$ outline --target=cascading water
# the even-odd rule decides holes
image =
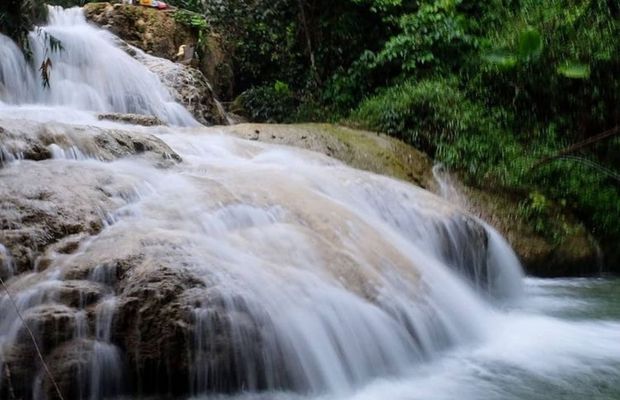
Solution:
[[[577,376],[597,391],[603,385],[618,388],[620,324],[616,322],[567,321],[541,314],[529,297],[522,297],[522,272],[514,253],[497,232],[447,201],[405,183],[352,169],[319,154],[235,139],[206,128],[131,127],[98,121],[89,111],[149,112],[178,125],[191,122],[148,71],[114,46],[113,36],[86,24],[79,10],[53,10],[47,31],[62,41],[65,51],[54,56],[52,88],[43,90],[13,44],[1,37],[0,80],[2,87],[0,110],[1,181],[9,203],[20,193],[25,197],[23,208],[6,210],[5,219],[26,225],[41,217],[55,228],[54,218],[92,218],[86,228],[74,219],[40,236],[38,224],[25,233],[12,224],[0,237],[0,273],[25,320],[20,320],[7,293],[0,294],[0,396],[48,399],[52,384],[33,355],[24,323],[35,333],[45,360],[68,398],[96,399],[146,395],[229,395],[243,398],[398,399],[542,398],[526,388],[551,386],[561,392]],[[58,234],[64,233],[29,266],[22,252],[9,253],[7,242],[22,250],[12,236],[22,234],[25,241]],[[49,152],[46,160],[27,156],[33,143]],[[551,296],[544,286],[534,297]],[[35,59],[41,59],[43,49],[35,47]]]
[[[467,224],[458,224],[444,234],[452,243],[444,248],[447,255],[445,259],[447,263],[457,270],[465,266],[465,270],[458,271],[465,276],[473,283],[477,290],[485,292],[495,298],[518,299],[522,294],[522,286],[523,274],[519,266],[519,261],[516,255],[504,238],[493,228],[478,218],[474,218],[477,223],[485,227],[487,246],[487,251],[482,259],[465,243],[458,243],[459,238],[467,237],[466,232],[459,231],[467,228]],[[470,208],[466,198],[459,191],[450,175],[440,163],[433,167],[432,172],[439,189],[438,194],[447,201],[465,210]],[[451,254],[455,249],[457,250],[457,254]],[[453,232],[459,232],[455,236]]]
[[[6,247],[0,243],[0,278],[8,279],[14,275],[15,269],[13,261],[10,253]]]
[[[114,45],[114,36],[87,23],[80,8],[64,10],[58,7],[51,7],[49,13],[49,25],[29,34],[29,41],[32,52],[32,62],[28,63],[15,44],[0,34],[0,101],[11,104],[43,104],[92,111],[149,114],[175,125],[196,125],[193,117],[180,105],[176,103],[154,74],[145,69],[141,63],[135,60]],[[51,60],[50,87],[46,89],[38,77],[38,67],[48,56]],[[62,49],[50,49],[48,34],[61,42]]]

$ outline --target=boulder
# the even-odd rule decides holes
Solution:
[[[9,249],[14,261],[17,273],[32,269],[38,256],[50,245],[69,235],[84,233],[91,235],[99,232],[102,226],[102,213],[114,207],[113,190],[110,186],[111,176],[100,171],[90,171],[86,174],[83,166],[50,164],[44,162],[22,161],[27,168],[14,168],[10,166],[0,169],[0,180],[3,184],[0,188],[0,213],[3,217],[0,221],[0,242]],[[56,179],[63,175],[67,179]]]
[[[454,179],[452,184],[458,198],[448,199],[470,213],[487,221],[505,236],[519,257],[528,273],[539,276],[572,276],[596,274],[600,272],[601,256],[597,243],[578,220],[558,207],[555,214],[548,217],[549,224],[563,224],[558,229],[566,230],[566,235],[559,241],[536,232],[532,222],[517,212],[521,197],[503,193],[498,193],[489,188],[485,190],[465,185]],[[229,134],[250,140],[294,146],[322,153],[342,161],[353,167],[404,180],[439,194],[441,189],[432,172],[433,162],[428,156],[407,144],[383,134],[352,129],[347,127],[327,124],[300,124],[286,125],[264,124],[240,124],[222,128]]]
[[[4,154],[6,161],[21,159],[39,161],[54,158],[65,158],[69,159],[90,158],[106,161],[111,161],[122,157],[135,156],[145,157],[155,161],[161,166],[170,166],[182,159],[162,141],[154,136],[138,132],[112,128],[86,127],[54,122],[42,123],[23,120],[5,120],[0,122],[0,154]],[[114,116],[115,120],[132,119],[137,116],[140,120],[150,121],[153,117],[122,114],[107,114],[106,117]],[[0,167],[4,161],[0,156]]]
[[[39,372],[42,383],[38,389],[40,395],[44,394],[49,400],[61,400],[55,385],[61,393],[63,399],[77,399],[86,397],[90,389],[89,375],[93,354],[95,347],[95,342],[87,339],[75,339],[64,344],[56,348],[45,360],[50,370],[53,371],[53,382],[50,377],[42,371]]]
[[[347,127],[329,124],[299,124],[287,125],[265,124],[239,124],[220,128],[229,134],[246,139],[298,147],[324,154],[339,160],[353,167],[407,181],[423,188],[428,188],[433,185],[432,162],[424,153],[398,140],[383,134],[352,129]]]
[[[171,267],[152,260],[145,260],[129,270],[119,285],[119,310],[112,339],[120,344],[128,360],[130,380],[137,386],[134,390],[141,393],[173,393],[180,394],[187,393],[191,366],[191,354],[190,349],[192,341],[191,304],[186,301],[185,294],[187,290],[204,287],[204,282],[194,276],[188,271],[175,267]]]
[[[217,99],[209,82],[201,71],[190,66],[184,65],[180,63],[175,63],[166,59],[151,56],[136,48],[129,47],[125,50],[135,58],[146,66],[151,72],[155,73],[177,101],[185,106],[199,122],[205,125],[222,124],[227,124],[227,116],[225,111]]]
[[[99,114],[98,117],[99,120],[108,120],[118,122],[122,122],[137,125],[145,126],[149,126],[164,125],[162,121],[156,117],[147,115],[135,114],[109,113]]]

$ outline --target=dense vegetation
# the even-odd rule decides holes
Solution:
[[[44,19],[46,14],[46,9],[43,1],[39,0],[3,0],[0,6],[0,32],[12,38],[22,45],[26,45],[26,41],[28,33],[32,28],[34,24]]]
[[[608,241],[620,238],[620,142],[617,135],[559,158],[537,162],[568,146],[618,126],[620,118],[620,3],[616,0],[494,0],[478,1],[456,0],[354,0],[335,2],[320,0],[230,0],[226,2],[209,2],[204,10],[211,25],[230,35],[236,58],[237,87],[241,95],[237,102],[250,118],[264,121],[337,120],[391,134],[419,147],[461,174],[469,183],[489,190],[508,191],[521,201],[520,211],[535,221],[538,231],[556,240],[563,240],[565,225],[548,217],[559,207],[574,212],[601,239]]]

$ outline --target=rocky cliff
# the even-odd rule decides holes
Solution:
[[[181,46],[188,48],[196,48],[203,43],[198,43],[198,32],[175,20],[173,11],[162,11],[149,8],[129,5],[104,3],[89,3],[84,6],[84,13],[88,19],[101,27],[110,31],[120,38],[119,46],[156,74],[176,99],[188,109],[200,123],[208,125],[227,123],[227,117],[217,98],[218,94],[213,88],[220,89],[221,94],[226,95],[226,90],[222,89],[230,79],[224,80],[226,60],[222,57],[218,47],[216,38],[208,38],[207,43],[199,51],[193,51],[188,61],[182,63],[177,55]],[[209,82],[218,82],[215,86]],[[204,55],[199,58],[199,53]]]

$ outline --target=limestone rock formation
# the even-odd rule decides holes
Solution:
[[[137,125],[145,126],[149,126],[164,125],[162,121],[156,117],[152,116],[137,114],[108,113],[103,113],[98,115],[98,120],[107,120],[132,124]]]
[[[132,45],[137,47],[154,56],[173,60],[178,50],[181,45],[195,45],[196,41],[194,32],[186,26],[176,22],[173,16],[174,11],[166,10],[161,11],[152,8],[102,2],[103,3],[89,3],[84,6],[84,11],[87,18],[96,24],[110,31]]]
[[[227,132],[246,139],[295,146],[322,153],[340,160],[354,167],[401,179],[435,192],[440,191],[432,172],[433,161],[423,153],[398,140],[382,134],[357,130],[329,124],[308,124],[286,125],[260,124],[242,124],[223,128]],[[569,234],[559,242],[555,242],[534,231],[532,223],[517,212],[519,206],[518,201],[505,194],[485,191],[464,185],[455,180],[453,184],[462,198],[450,200],[469,212],[489,222],[505,236],[518,255],[529,273],[541,276],[574,276],[596,273],[600,259],[598,246],[581,224],[569,215],[560,214],[554,217],[568,227]]]
[[[199,122],[205,125],[222,124],[227,124],[226,113],[214,94],[211,86],[201,71],[190,66],[184,65],[180,63],[175,63],[166,59],[151,56],[136,48],[129,47],[125,50],[135,58],[146,66],[151,72],[155,73],[177,101],[185,106]]]
[[[56,157],[72,159],[87,155],[104,161],[132,155],[140,155],[150,159],[162,166],[168,166],[181,160],[179,156],[157,138],[147,135],[131,134],[126,131],[110,129],[74,127],[69,125],[49,123],[45,124],[23,121],[3,121],[0,125],[0,152],[5,160],[24,159],[29,168],[20,168],[10,165],[0,168],[0,208],[2,215],[0,230],[0,243],[11,249],[17,272],[29,270],[35,267],[39,255],[49,246],[72,235],[97,233],[105,221],[106,213],[115,208],[118,203],[113,197],[130,195],[132,182],[121,182],[111,173],[94,167],[85,174],[84,167],[71,163],[46,163],[45,160]],[[74,245],[66,241],[59,251],[67,251]],[[66,179],[56,179],[62,175]]]
[[[111,123],[108,128],[0,120],[2,150],[6,160],[0,167],[0,257],[12,256],[15,271],[2,277],[21,303],[31,305],[23,315],[41,346],[42,353],[65,399],[95,392],[101,395],[125,393],[186,396],[194,391],[230,392],[244,389],[250,375],[254,389],[276,384],[290,386],[290,370],[268,377],[267,369],[286,364],[282,354],[270,354],[266,362],[264,342],[275,336],[268,318],[261,319],[256,304],[222,286],[222,273],[226,274],[226,252],[220,258],[201,250],[219,237],[204,234],[208,221],[183,221],[197,227],[197,232],[175,229],[177,207],[194,207],[194,201],[219,207],[223,219],[238,199],[234,187],[251,187],[251,198],[261,206],[272,206],[269,195],[276,196],[291,213],[266,229],[278,229],[295,221],[306,244],[320,248],[326,270],[349,293],[379,306],[382,300],[377,287],[380,265],[388,263],[416,283],[418,275],[411,262],[375,230],[358,221],[355,229],[362,244],[354,254],[346,249],[347,243],[337,233],[359,217],[342,207],[332,205],[315,192],[310,199],[286,184],[266,185],[274,179],[288,183],[286,170],[264,179],[259,172],[225,177],[226,185],[192,175],[192,168],[185,170],[183,179],[194,183],[191,201],[169,208],[156,198],[141,210],[132,207],[151,183],[170,178],[171,173],[186,165],[164,142],[136,127]],[[385,136],[329,125],[304,125],[294,126],[249,124],[222,128],[201,128],[180,132],[157,126],[164,134],[219,135],[223,132],[250,140],[237,143],[244,155],[259,154],[263,141],[301,147],[323,153],[362,169],[393,176],[429,188],[433,187],[432,164],[421,152]],[[436,224],[433,215],[443,222],[435,228],[446,265],[468,267],[458,271],[473,283],[486,284],[475,275],[486,276],[489,237],[478,221],[424,191],[417,200],[432,205],[427,223]],[[0,370],[4,377],[0,398],[37,396],[44,392],[51,399],[57,398],[54,384],[43,373],[27,331],[20,325],[12,337],[2,339],[11,344],[0,356]],[[235,220],[233,226],[222,233],[251,254],[265,254],[261,243],[252,243],[264,227],[243,226],[244,221]],[[0,324],[17,320],[5,296],[0,296]],[[142,226],[130,218],[153,208],[157,209]],[[302,155],[336,167],[340,164],[319,154]],[[265,266],[278,276],[287,272],[274,262]],[[74,162],[77,153],[104,161]],[[160,187],[177,200],[174,188],[167,187],[177,177]],[[121,167],[131,158],[133,175]],[[368,262],[367,269],[360,268],[360,260]],[[242,363],[237,359],[244,343]],[[72,155],[58,152],[74,148]]]
[[[115,128],[105,129],[94,127],[75,126],[59,123],[41,123],[24,120],[13,120],[9,121],[0,121],[0,165],[4,162],[14,159],[22,159],[38,161],[53,158],[74,158],[93,157],[100,160],[108,161],[132,155],[139,155],[151,157],[163,166],[168,163],[180,161],[180,157],[165,144],[154,136]],[[106,114],[103,119],[142,121],[151,122],[154,117],[122,114]]]
[[[306,124],[286,125],[264,124],[239,124],[221,128],[226,132],[245,139],[298,147],[321,153],[339,160],[353,167],[372,172],[393,177],[410,182],[423,188],[431,188],[433,184],[432,162],[426,155],[412,147],[398,140],[379,133],[362,131],[341,126],[328,124]]]

